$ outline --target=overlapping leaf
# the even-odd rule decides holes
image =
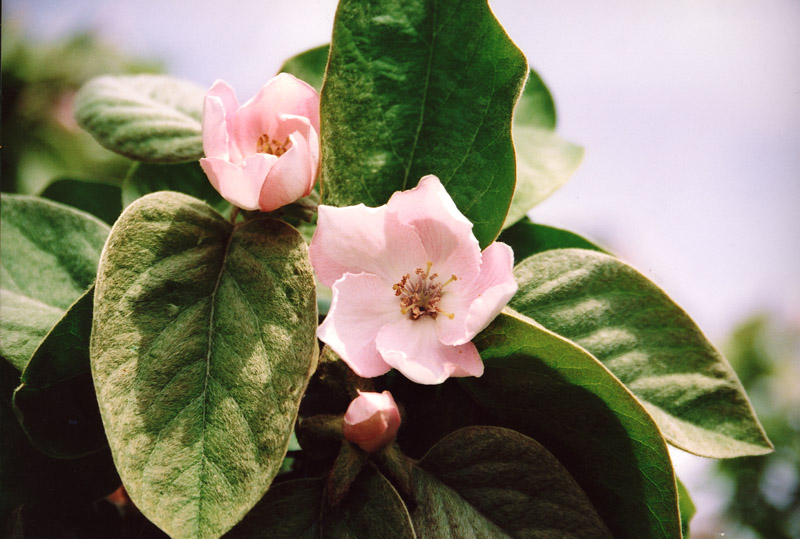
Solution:
[[[159,191],[174,191],[190,195],[206,202],[218,211],[223,212],[230,208],[230,204],[214,189],[198,162],[176,164],[161,164],[139,163],[134,164],[123,182],[121,189],[122,204],[125,208],[142,196]]]
[[[385,203],[393,192],[414,187],[422,176],[433,173],[439,177],[461,211],[474,223],[474,232],[483,248],[497,236],[507,213],[515,185],[515,160],[511,134],[511,114],[527,71],[525,58],[504,32],[485,1],[427,0],[365,2],[345,0],[338,5],[327,72],[321,96],[322,140],[322,202],[339,206],[363,203],[374,207]]]
[[[117,467],[131,498],[148,518],[175,537],[217,537],[236,523],[261,497],[280,467],[316,353],[314,283],[305,244],[298,232],[280,221],[259,218],[233,226],[205,203],[180,193],[162,192],[143,197],[127,208],[113,228],[101,260],[96,287],[91,348],[92,371],[104,425]]]
[[[662,290],[633,268],[612,257],[598,252],[576,249],[565,249],[541,253],[525,260],[515,268],[515,276],[521,287],[510,306],[555,332],[576,342],[605,364],[645,405],[670,443],[695,454],[718,458],[764,454],[772,449],[732,368],[689,317]]]
[[[129,75],[125,76],[102,76],[88,82],[79,90],[75,103],[75,112],[79,125],[87,131],[102,145],[108,149],[138,161],[162,163],[175,163],[195,160],[203,156],[201,129],[201,121],[204,92],[203,88],[189,82],[162,75]]]
[[[586,239],[572,232],[562,229],[543,225],[535,224],[525,217],[501,233],[498,240],[511,246],[514,252],[514,260],[518,263],[537,253],[553,249],[576,248],[593,250],[604,252],[603,249]]]

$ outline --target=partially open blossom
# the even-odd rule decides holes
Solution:
[[[360,205],[338,208],[323,205],[319,207],[318,226],[310,246],[311,261],[321,282],[332,287],[333,295],[329,313],[318,330],[318,337],[336,351],[360,377],[375,377],[395,368],[417,383],[437,384],[452,376],[481,376],[483,364],[471,339],[489,324],[508,302],[518,287],[512,275],[513,252],[506,244],[495,242],[481,252],[470,223],[457,208],[437,177],[429,175],[421,179],[417,188],[394,194],[386,205],[376,208]]]
[[[311,86],[289,74],[281,73],[266,83],[252,99],[239,106],[234,90],[225,81],[217,80],[205,96],[202,126],[204,157],[199,162],[215,189],[232,204],[246,210],[272,211],[311,193],[317,176],[319,165],[319,95]]]
[[[345,438],[361,447],[365,452],[374,452],[385,447],[394,440],[400,425],[401,420],[398,408],[390,392],[386,391],[380,393],[359,391],[359,396],[351,402],[343,418],[343,430]]]

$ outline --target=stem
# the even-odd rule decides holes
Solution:
[[[237,206],[233,206],[231,211],[230,218],[230,220],[229,218],[231,224],[235,224],[235,223],[241,209]]]

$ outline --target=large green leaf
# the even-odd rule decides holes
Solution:
[[[559,462],[541,445],[531,438],[510,430],[496,427],[476,426],[458,430],[437,443],[419,463],[415,476],[415,496],[417,504],[411,515],[419,537],[445,537],[457,529],[468,530],[475,537],[559,537],[590,538],[611,537],[610,533],[579,486]]]
[[[94,215],[110,225],[114,223],[122,211],[122,206],[120,200],[120,186],[112,184],[65,178],[52,182],[42,191],[41,196],[48,199],[68,205]]]
[[[578,249],[565,249],[541,253],[527,259],[515,268],[515,277],[521,286],[510,306],[553,331],[577,343],[606,365],[644,404],[669,442],[687,451],[703,456],[721,458],[768,453],[773,450],[755,415],[735,372],[694,323],[662,290],[633,268],[610,256],[597,252]]]
[[[208,178],[197,161],[188,163],[174,164],[163,164],[135,163],[124,180],[121,188],[122,204],[125,208],[142,196],[159,191],[175,191],[190,195],[206,202],[222,214],[231,207],[212,186]]]
[[[289,73],[306,82],[316,89],[319,93],[322,87],[329,51],[329,45],[325,44],[300,53],[286,60],[279,71]]]
[[[515,261],[518,263],[535,254],[553,249],[578,248],[605,252],[603,249],[586,239],[572,232],[557,228],[533,223],[526,217],[503,231],[498,240],[506,243],[513,248]]]
[[[578,346],[518,315],[503,313],[474,340],[485,363],[485,373],[479,378],[458,379],[484,409],[492,415],[496,424],[517,430],[541,443],[563,464],[587,495],[614,536],[620,538],[660,537],[669,538],[679,537],[680,527],[675,480],[666,445],[651,417],[623,385],[598,361]]]
[[[14,407],[16,415],[33,445],[44,454],[58,458],[76,458],[108,447],[101,421],[90,370],[89,347],[93,311],[92,307],[94,291],[93,286],[74,303],[48,334],[34,353],[21,376],[21,384],[14,393]]]
[[[411,0],[404,2],[343,0],[339,5],[334,26],[328,68],[321,96],[322,142],[322,202],[338,206],[363,203],[374,207],[385,203],[393,192],[414,187],[422,176],[433,173],[439,177],[461,211],[474,223],[474,232],[483,248],[497,236],[508,210],[515,184],[515,160],[511,134],[511,114],[527,71],[525,58],[504,32],[484,0],[461,2],[454,0]]]
[[[173,163],[195,160],[203,156],[201,129],[202,106],[205,92],[203,88],[189,82],[162,75],[129,75],[125,76],[103,76],[91,80],[83,86],[76,96],[75,112],[78,123],[106,148],[135,160],[148,162]]]
[[[254,509],[226,536],[230,539],[317,538],[384,538],[413,539],[415,536],[409,514],[401,498],[389,482],[381,474],[370,468],[365,468],[350,487],[346,497],[337,505],[331,508],[325,501],[324,491],[325,481],[321,479],[308,479],[291,481],[274,485]]]
[[[22,370],[43,338],[75,300],[84,293],[94,280],[101,249],[109,232],[109,226],[92,216],[57,203],[35,197],[4,194],[1,201],[0,254],[0,355]]]
[[[143,197],[127,208],[113,228],[101,258],[95,294],[91,351],[92,371],[105,429],[117,467],[132,499],[148,518],[174,537],[217,537],[235,524],[260,499],[280,467],[316,353],[316,309],[313,274],[307,257],[307,248],[299,233],[281,221],[260,218],[233,225],[200,200],[179,193],[161,192]]]

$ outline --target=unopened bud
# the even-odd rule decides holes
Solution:
[[[391,394],[387,390],[382,393],[366,392],[359,391],[359,396],[352,401],[343,419],[343,431],[346,439],[356,444],[363,450],[370,453],[377,451],[387,446],[394,440],[400,425],[401,420],[398,408]]]

